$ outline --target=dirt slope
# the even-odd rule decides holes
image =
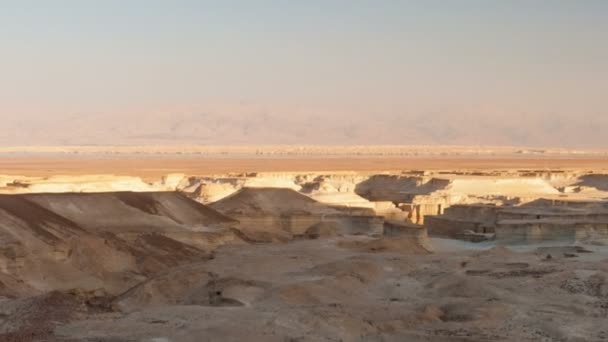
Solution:
[[[101,289],[108,293],[117,293],[144,280],[150,275],[166,268],[190,262],[208,259],[213,249],[222,244],[236,239],[229,228],[235,221],[178,193],[124,193],[116,193],[0,195],[0,296],[14,297],[24,293],[35,293],[76,288],[87,290]]]
[[[210,205],[213,208],[228,215],[233,214],[249,214],[254,215],[259,214],[278,215],[299,214],[312,213],[316,214],[325,213],[338,213],[338,211],[331,206],[322,204],[309,197],[291,189],[283,188],[243,188],[237,192]]]

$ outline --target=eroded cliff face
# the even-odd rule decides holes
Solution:
[[[173,191],[187,182],[184,174],[169,174],[161,178],[159,181],[151,183],[143,181],[140,177],[127,176],[109,175],[102,174],[101,175],[67,176],[32,177],[5,175],[0,175],[0,194],[54,193],[95,192],[106,192],[127,191],[140,192],[163,191]]]
[[[424,224],[426,215],[442,215],[445,209],[457,204],[490,204],[502,206],[518,205],[541,198],[592,198],[599,199],[608,197],[603,189],[602,175],[583,171],[577,172],[524,170],[520,171],[482,171],[410,171],[398,173],[339,172],[333,173],[261,173],[207,177],[190,177],[187,185],[179,188],[202,203],[216,202],[244,187],[266,187],[287,188],[297,191],[322,203],[357,208],[373,209],[375,213],[392,219],[407,220],[413,223]]]
[[[193,199],[204,204],[217,203],[243,189],[287,189],[328,206],[348,208],[350,214],[381,216],[387,219],[408,222],[422,225],[427,223],[427,217],[431,217],[429,224],[433,232],[437,226],[450,226],[442,231],[467,231],[491,233],[495,225],[479,221],[473,213],[469,218],[453,217],[453,211],[445,213],[451,207],[461,205],[471,205],[472,210],[481,205],[504,207],[517,207],[541,198],[571,200],[602,200],[608,198],[608,175],[588,171],[536,170],[458,171],[406,171],[397,173],[351,172],[296,172],[232,174],[209,176],[187,176],[183,174],[171,174],[156,182],[145,182],[136,177],[104,176],[61,176],[42,178],[0,176],[0,192],[9,193],[84,192],[120,191],[125,190],[141,192],[178,190]],[[264,218],[262,222],[289,225],[299,219],[302,223],[308,219],[292,215],[290,219]],[[253,220],[246,215],[235,214],[245,220]],[[255,220],[262,220],[258,214]]]
[[[506,232],[542,230],[553,224],[554,219],[571,222],[571,226],[585,225],[588,234],[603,231],[602,225],[606,219],[601,209],[589,207],[573,212],[574,201],[602,201],[608,198],[608,176],[584,171],[576,172],[523,170],[519,171],[411,171],[396,173],[338,172],[330,173],[259,173],[197,177],[180,174],[171,174],[156,182],[147,183],[136,177],[107,176],[61,176],[42,178],[4,176],[0,178],[1,192],[8,193],[109,192],[119,190],[145,192],[178,190],[188,197],[202,203],[212,204],[228,215],[250,223],[241,225],[262,229],[263,239],[291,239],[295,235],[305,234],[307,229],[318,224],[337,226],[346,225],[356,226],[367,219],[369,225],[373,225],[374,217],[428,226],[431,234],[454,237],[466,233],[493,234],[500,230],[497,236],[504,237]],[[107,208],[114,206],[113,201],[139,203],[141,199],[120,198],[116,194],[112,200],[101,195],[91,200],[85,196],[65,207],[60,201],[46,199],[45,195],[29,195],[28,203],[47,209],[81,226],[78,215],[92,207]],[[246,202],[259,206],[227,209],[221,205],[236,194],[247,195],[247,189],[259,189]],[[111,233],[113,216],[104,214],[103,210],[93,212],[89,210],[86,224],[93,222]],[[152,213],[165,216],[152,225],[160,229],[180,208],[181,204],[166,202],[161,213]],[[192,232],[176,231],[169,237],[184,242],[197,241]],[[270,198],[275,200],[276,210],[260,210],[259,205]],[[146,221],[139,222],[138,216],[133,216],[130,230],[149,226]],[[281,227],[281,236],[274,237],[266,231],[267,227]],[[290,192],[279,192],[264,199],[258,194],[276,191],[271,189],[284,189]],[[213,244],[202,238],[196,247],[206,247]],[[538,208],[543,197],[553,204]],[[555,209],[556,199],[569,204]],[[129,215],[129,211],[123,210],[118,217]],[[63,247],[52,253],[61,256]],[[487,212],[493,213],[494,218],[489,218]],[[42,238],[48,235],[44,232],[40,232]],[[122,237],[129,236],[123,230]],[[551,234],[536,234],[545,237]],[[189,230],[197,229],[194,224]],[[281,203],[286,206],[279,210]]]
[[[192,197],[202,202],[224,198],[244,188],[266,187],[287,188],[328,205],[345,207],[353,211],[359,210],[392,220],[428,226],[430,234],[437,236],[482,240],[496,236],[504,238],[510,231],[522,238],[531,239],[536,236],[540,239],[550,238],[553,230],[558,235],[579,239],[602,234],[605,221],[601,213],[590,207],[583,213],[569,215],[566,209],[554,208],[557,200],[568,202],[571,207],[575,201],[602,201],[608,198],[608,176],[587,171],[535,170],[483,171],[412,171],[397,173],[356,173],[352,172],[336,173],[262,173],[190,179],[192,185],[183,191],[189,191]],[[537,205],[542,198],[550,201],[552,209],[548,207],[538,209],[539,213],[524,215],[528,207]],[[552,210],[558,211],[554,219],[568,219],[571,225],[566,228],[553,224],[546,214]],[[537,215],[550,222],[529,222],[525,220],[536,220]],[[543,230],[544,234],[532,234],[533,230]],[[568,230],[579,233],[558,234]],[[544,227],[558,227],[552,230]]]
[[[304,339],[369,340],[449,339],[464,335],[477,339],[531,340],[549,336],[557,340],[599,340],[606,334],[597,328],[605,321],[606,281],[605,253],[599,249],[608,234],[608,204],[602,174],[538,171],[475,172],[471,171],[422,172],[411,171],[399,173],[276,173],[206,176],[172,175],[152,184],[119,177],[91,178],[66,188],[70,178],[6,180],[3,189],[13,191],[20,186],[25,194],[0,195],[0,297],[0,340],[14,341],[44,339],[137,340],[207,338],[267,341],[271,337],[281,341],[294,336]],[[479,244],[432,237],[475,240],[496,239],[484,245],[562,241],[586,244],[575,248],[545,247],[519,254],[501,246],[483,252]],[[41,190],[70,188],[83,193],[30,193]],[[586,329],[574,331],[560,328],[575,321]],[[133,185],[138,192],[113,192],[108,190]],[[566,302],[572,309],[555,308],[555,301]]]
[[[568,243],[582,242],[597,244],[606,244],[608,240],[608,200],[538,199],[518,206],[480,205],[458,205],[450,207],[441,215],[429,216],[425,225],[432,236],[455,238],[480,238],[481,233],[489,238],[494,238],[505,243],[534,243],[553,240]]]

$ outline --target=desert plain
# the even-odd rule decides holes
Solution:
[[[190,147],[184,148],[64,147],[0,150],[0,341],[588,341],[608,341],[608,156],[603,151],[582,151],[464,147],[305,147]]]

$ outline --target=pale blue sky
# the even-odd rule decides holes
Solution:
[[[546,139],[521,138],[533,144],[595,146],[603,141],[592,133],[599,127],[608,128],[608,1],[486,1],[330,1],[214,1],[158,0],[54,1],[0,0],[0,115],[22,131],[29,120],[90,116],[97,126],[118,116],[131,121],[161,111],[189,112],[214,110],[235,117],[262,109],[274,116],[321,115],[340,122],[347,118],[352,124],[365,126],[377,116],[406,118],[402,125],[428,116],[447,121],[461,117],[486,120],[488,125],[499,123],[496,132],[507,126],[512,130],[518,121],[528,120]],[[494,140],[470,128],[453,143],[520,143],[517,133]],[[552,117],[561,126],[572,126],[576,120],[595,123],[574,129],[571,137],[551,139]],[[446,131],[452,123],[438,122]],[[439,136],[439,143],[452,142]]]

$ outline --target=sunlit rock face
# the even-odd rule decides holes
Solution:
[[[426,216],[443,214],[444,210],[455,204],[492,204],[500,206],[513,206],[543,198],[594,198],[599,199],[607,197],[602,184],[602,175],[571,171],[565,172],[559,170],[554,172],[550,171],[443,171],[439,172],[427,171],[412,171],[397,173],[344,172],[328,173],[261,173],[192,178],[188,185],[179,187],[194,198],[203,203],[215,202],[245,187],[290,188],[322,203],[357,208],[373,209],[377,214],[393,219],[404,219],[423,225]]]
[[[196,185],[183,190],[202,203],[219,201],[245,188],[286,188],[327,205],[348,208],[351,213],[357,212],[367,215],[371,213],[386,219],[413,223],[427,226],[431,235],[438,236],[481,239],[477,234],[485,234],[483,238],[504,237],[510,226],[517,226],[521,236],[523,227],[541,222],[525,222],[525,219],[536,219],[537,214],[524,215],[544,198],[554,204],[556,200],[569,201],[570,204],[552,209],[540,209],[543,218],[547,216],[546,210],[558,210],[562,218],[568,217],[561,207],[573,206],[575,201],[587,200],[601,201],[608,196],[604,182],[608,177],[601,174],[578,171],[523,171],[440,171],[412,171],[397,173],[338,172],[334,173],[260,173],[199,178],[193,181]],[[588,208],[589,212],[570,218],[574,224],[588,224],[586,229],[577,229],[577,238],[593,235],[601,235],[603,219],[601,215]],[[550,233],[537,234],[538,238],[551,237]],[[280,223],[274,225],[289,225],[284,222]],[[512,222],[515,218],[521,222]],[[269,218],[265,218],[267,226]]]
[[[45,193],[86,192],[138,191],[139,192],[168,190],[171,188],[161,183],[155,185],[145,182],[140,177],[105,175],[91,175],[89,176],[62,176],[40,177],[2,176],[3,181],[0,184],[0,194]]]
[[[186,188],[188,184],[188,179],[184,174],[178,173],[172,173],[164,176],[156,182],[147,182],[138,177],[130,176],[108,175],[73,175],[65,176],[33,177],[0,175],[0,194],[52,193],[82,192],[86,193],[99,192],[131,191],[138,192],[165,191],[174,191],[179,188]]]
[[[536,219],[536,214],[525,215],[523,207],[537,203],[540,199],[569,201],[592,200],[600,201],[608,197],[608,175],[584,171],[538,170],[509,171],[413,171],[376,173],[372,172],[271,172],[217,175],[213,176],[190,176],[180,173],[168,174],[157,181],[147,182],[137,177],[105,175],[34,177],[0,176],[0,193],[16,194],[23,193],[104,192],[128,191],[145,192],[178,190],[194,200],[206,204],[220,202],[244,189],[286,189],[325,206],[325,216],[338,215],[332,212],[336,207],[340,208],[340,215],[346,211],[352,216],[376,216],[391,220],[427,225],[431,234],[450,236],[461,236],[464,232],[484,234],[493,234],[500,221],[501,230],[506,232],[509,225],[517,225],[520,232],[527,225],[541,222],[524,222],[529,219]],[[321,221],[309,217],[319,216],[318,207],[311,211],[303,207],[298,207],[305,215],[296,212],[282,213],[232,213],[242,220],[262,220],[263,224],[251,224],[255,226],[271,225],[281,226],[291,234],[302,235],[306,229]],[[565,211],[560,218],[567,218],[575,223],[601,224],[603,219],[594,212],[568,218]],[[492,212],[496,217],[490,218],[481,211]],[[272,219],[263,215],[275,215]]]

